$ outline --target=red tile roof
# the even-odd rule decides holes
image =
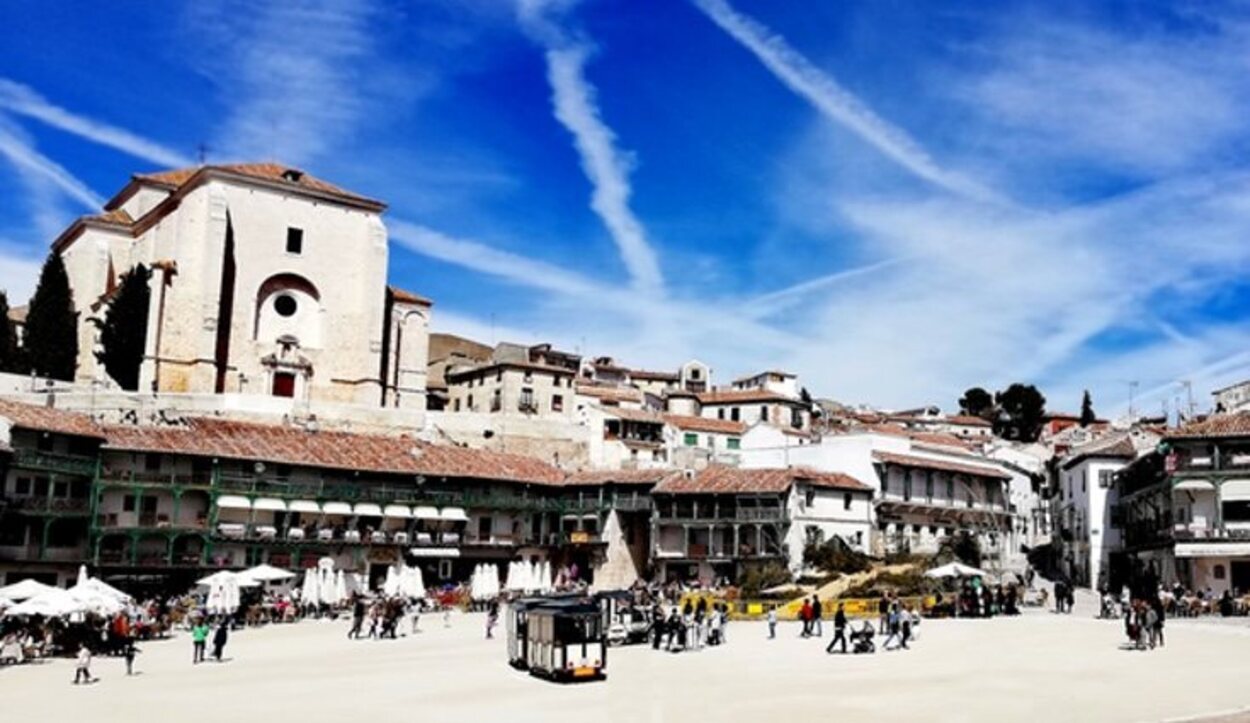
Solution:
[[[698,394],[698,398],[701,403],[706,405],[725,404],[740,402],[774,402],[808,406],[800,400],[771,391],[760,389],[736,390],[719,389]]]
[[[382,206],[381,202],[351,192],[313,176],[293,167],[276,163],[246,163],[236,164],[211,165],[178,169],[146,174],[134,174],[135,181],[166,186],[172,189],[180,188],[202,172],[232,175],[286,185],[296,189],[301,189],[337,197],[356,202]],[[298,174],[295,181],[287,177],[288,173]]]
[[[643,394],[640,390],[629,387],[618,387],[576,384],[576,394],[593,397],[599,399],[621,402],[632,402],[641,403],[644,398]]]
[[[888,452],[877,451],[873,453],[874,459],[884,463],[923,469],[931,469],[965,474],[973,476],[1003,479],[1010,479],[1010,475],[1001,469],[973,465],[956,462]]]
[[[944,421],[945,423],[963,426],[984,427],[993,427],[990,422],[980,417],[968,415],[956,415],[947,417]]]
[[[94,422],[89,415],[77,412],[8,400],[0,400],[0,416],[9,419],[15,427],[54,433],[104,439],[105,435],[101,427]]]
[[[432,300],[426,297],[399,288],[394,286],[388,286],[387,288],[395,302],[416,304],[428,306],[432,305]]]
[[[639,410],[617,407],[607,407],[597,406],[598,409],[607,415],[615,417],[623,420],[644,423],[659,424],[663,424],[665,420],[663,415],[657,412],[638,409]]]
[[[747,427],[745,423],[728,420],[712,419],[694,416],[667,414],[662,416],[668,424],[685,431],[697,431],[715,433],[740,435],[746,432]]]
[[[822,472],[801,467],[756,469],[746,469],[717,465],[712,465],[690,477],[685,474],[672,477],[657,485],[653,491],[660,494],[732,494],[755,493],[783,493],[796,483],[806,483],[814,486],[860,492],[871,492],[872,488],[848,475],[840,473]]]
[[[648,486],[658,484],[670,478],[683,474],[680,470],[666,469],[638,469],[636,470],[619,470],[609,471],[595,470],[575,472],[568,475],[565,480],[565,485],[592,485],[596,486],[608,484],[627,485],[641,485]]]
[[[560,470],[539,460],[524,456],[420,442],[404,437],[325,431],[310,432],[299,428],[205,418],[190,418],[185,426],[149,427],[115,425],[106,427],[108,449],[144,451],[262,461],[306,466],[385,473],[470,478],[554,485],[559,485],[564,475]]]
[[[1168,439],[1194,438],[1234,437],[1250,436],[1250,412],[1213,415],[1202,420],[1189,422],[1166,433]]]

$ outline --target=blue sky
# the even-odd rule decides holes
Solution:
[[[390,203],[391,281],[436,299],[435,327],[493,340],[548,341],[639,366],[672,367],[692,356],[712,364],[720,381],[763,367],[787,367],[818,395],[888,406],[936,403],[950,408],[966,386],[1037,382],[1057,409],[1075,409],[1086,387],[1103,413],[1120,412],[1134,380],[1140,409],[1157,413],[1189,379],[1203,405],[1208,389],[1250,375],[1250,177],[1245,168],[1250,132],[1250,8],[1244,5],[1089,2],[765,2],[758,0],[339,0],[275,4],[206,0],[188,5],[53,3],[8,12],[0,31],[0,282],[16,297],[28,296],[38,264],[56,231],[136,173],[194,161],[203,144],[211,161],[279,160]]]

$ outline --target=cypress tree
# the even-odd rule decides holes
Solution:
[[[62,258],[53,250],[43,265],[37,287],[29,305],[24,344],[30,368],[38,375],[71,382],[75,374],[78,352],[77,319],[67,273]]]
[[[149,285],[150,271],[142,263],[123,275],[118,291],[110,303],[101,330],[100,339],[102,350],[95,353],[109,375],[125,390],[134,391],[138,389],[140,369],[145,349],[150,295]]]
[[[20,357],[15,328],[9,316],[9,306],[6,292],[0,290],[0,372],[15,373],[26,373]]]

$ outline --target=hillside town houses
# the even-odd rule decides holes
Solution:
[[[259,162],[137,174],[97,213],[74,221],[52,244],[66,264],[79,322],[79,357],[75,380],[26,391],[21,380],[7,380],[0,408],[0,582],[31,576],[61,585],[85,563],[108,574],[192,580],[208,571],[265,563],[298,569],[330,556],[339,566],[376,578],[398,559],[421,566],[430,581],[463,581],[478,564],[544,560],[578,566],[595,585],[627,585],[640,578],[732,581],[765,564],[804,574],[804,550],[834,540],[873,557],[934,553],[955,537],[973,537],[996,572],[1042,567],[1087,586],[1109,585],[1142,571],[1197,586],[1250,588],[1250,481],[1250,427],[1238,386],[1217,393],[1218,415],[1173,429],[1049,416],[1036,443],[1002,440],[991,420],[930,406],[900,411],[853,408],[810,396],[795,374],[770,368],[718,384],[712,367],[697,359],[660,371],[553,345],[478,340],[437,332],[433,300],[389,284],[385,205],[288,166]],[[151,300],[139,389],[121,390],[97,360],[99,325],[124,273],[139,263],[151,269]]]

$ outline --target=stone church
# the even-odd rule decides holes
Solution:
[[[387,285],[388,249],[383,203],[345,190],[294,168],[271,163],[206,166],[133,176],[99,213],[76,220],[56,240],[53,247],[64,258],[79,316],[78,382],[93,383],[107,375],[92,353],[97,347],[98,324],[123,272],[141,263],[152,269],[150,310],[139,392],[196,395],[236,395],[261,405],[260,396],[333,404],[424,409],[431,301]]]

